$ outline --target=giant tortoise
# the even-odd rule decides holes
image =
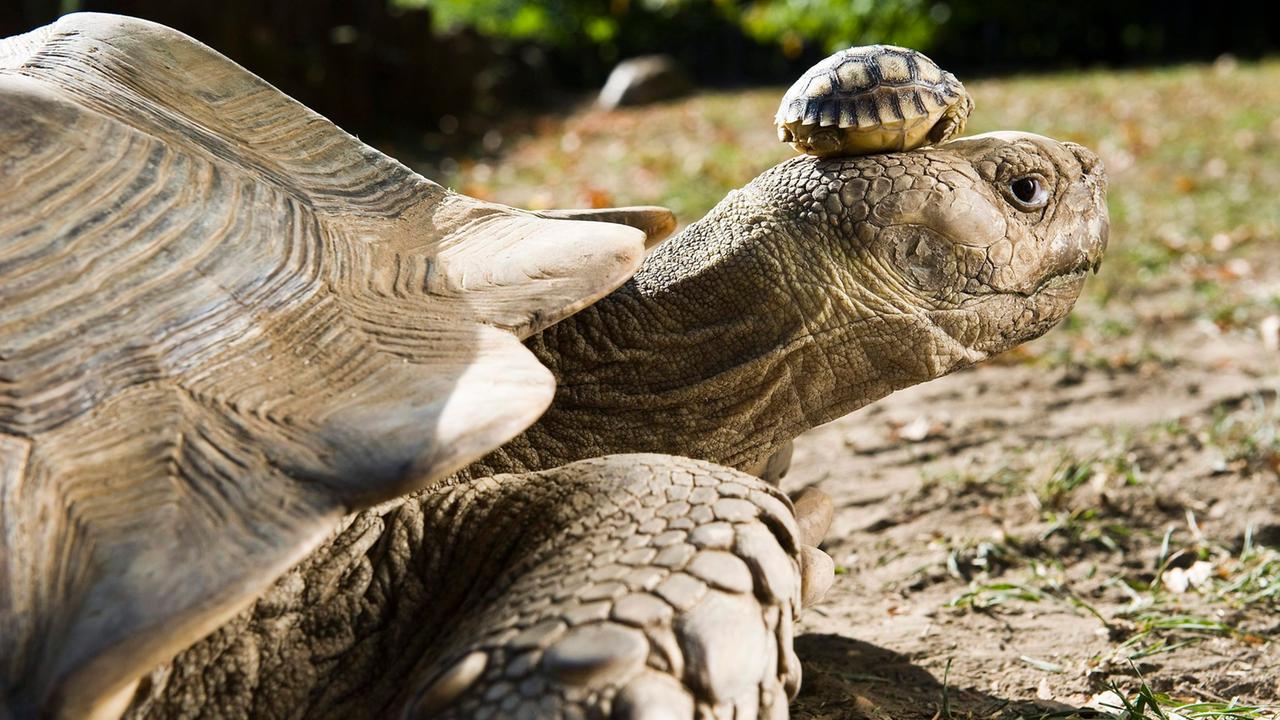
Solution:
[[[823,526],[747,470],[761,467],[796,435],[894,391],[959,369],[1041,334],[1065,316],[1106,245],[1105,173],[1089,150],[1026,133],[995,133],[908,152],[845,158],[795,157],[765,171],[682,232],[643,255],[675,223],[661,208],[531,213],[452,193],[347,134],[219,54],[175,30],[127,17],[76,13],[0,46],[0,717],[784,717],[801,675],[791,641],[800,608],[830,581],[830,561],[815,548]]]

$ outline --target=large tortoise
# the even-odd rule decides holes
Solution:
[[[1106,245],[1105,174],[1087,149],[1028,134],[1004,133],[951,141],[933,149],[841,159],[794,158],[771,168],[644,258],[642,249],[674,226],[660,208],[534,214],[453,194],[351,137],[212,50],[171,29],[131,18],[78,13],[0,46],[0,717],[309,717],[607,715],[618,717],[785,716],[800,673],[790,640],[803,597],[822,594],[821,519],[796,518],[786,496],[740,470],[760,467],[798,434],[903,387],[943,375],[1041,334],[1066,314]],[[1041,190],[1031,202],[1013,188],[1029,183]]]

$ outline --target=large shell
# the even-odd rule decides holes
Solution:
[[[333,531],[344,514],[425,486],[502,443],[536,419],[553,397],[553,378],[519,340],[595,300],[628,278],[641,259],[644,233],[621,225],[551,219],[451,193],[347,134],[206,46],[161,25],[108,15],[78,14],[0,45],[0,716],[86,717],[116,709],[136,678],[230,617]]]
[[[780,139],[804,153],[820,156],[853,155],[906,150],[945,141],[961,133],[974,104],[961,83],[951,74],[940,69],[933,61],[916,51],[887,44],[850,48],[831,55],[805,72],[785,94],[775,119]]]

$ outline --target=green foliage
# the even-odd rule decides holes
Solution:
[[[391,0],[398,6],[430,9],[439,28],[447,30],[471,26],[484,35],[536,41],[558,46],[569,46],[585,42],[592,45],[625,44],[628,35],[643,31],[646,21],[704,22],[713,16],[739,24],[746,33],[757,40],[780,43],[787,55],[795,56],[808,44],[830,51],[854,45],[882,42],[925,48],[930,44],[939,25],[949,14],[948,6],[921,0],[759,0],[744,5],[728,0],[547,0],[535,3],[518,0]]]
[[[878,43],[896,44],[926,50],[931,44],[939,26],[951,14],[947,5],[918,0],[755,0],[741,14],[740,23],[750,35],[761,40],[778,41],[789,55],[797,54],[805,43],[817,44],[829,53],[852,46]]]
[[[484,35],[537,41],[557,46],[569,46],[585,41],[597,45],[611,43],[627,30],[627,20],[641,15],[672,19],[684,10],[699,5],[712,5],[708,0],[616,0],[545,0],[536,3],[523,0],[391,0],[400,7],[430,9],[439,27],[445,31],[471,26]]]

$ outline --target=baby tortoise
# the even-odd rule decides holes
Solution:
[[[941,69],[931,60],[915,50],[889,45],[872,45],[847,49],[833,54],[806,71],[785,94],[775,118],[780,141],[789,143],[800,152],[820,157],[857,155],[908,150],[945,141],[962,133],[974,102],[954,75]]]

